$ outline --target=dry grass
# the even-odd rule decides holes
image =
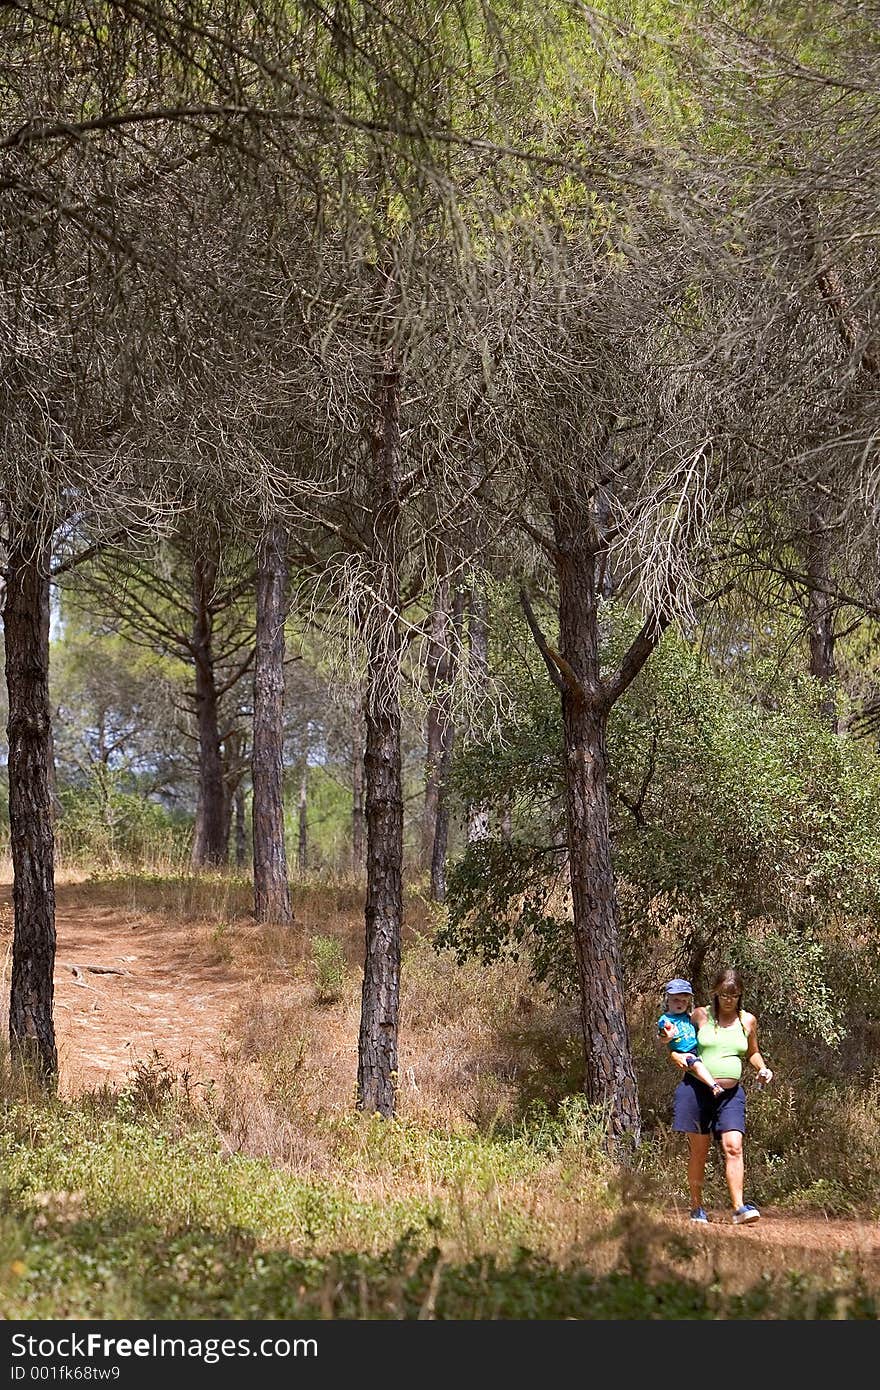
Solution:
[[[459,967],[450,953],[436,954],[431,944],[433,907],[415,892],[408,900],[401,977],[399,1112],[401,1120],[431,1126],[444,1132],[509,1130],[535,1100],[554,1102],[579,1089],[582,1063],[574,1013],[530,979],[526,963],[482,967],[474,962]],[[363,947],[362,891],[356,885],[317,883],[299,897],[294,929],[257,925],[245,915],[223,921],[222,943],[232,965],[249,980],[234,1023],[238,1046],[228,1068],[257,1067],[282,1109],[313,1115],[351,1112],[355,1093]],[[320,935],[337,941],[346,968],[337,999],[325,1002],[315,984],[312,941]],[[208,922],[230,905],[224,892],[222,899],[202,899]],[[217,953],[217,927],[206,929],[205,950]]]
[[[645,1041],[639,1078],[649,1142],[624,1188],[602,1149],[598,1126],[569,1100],[581,1091],[582,1061],[575,1011],[530,980],[526,962],[462,966],[430,946],[435,910],[416,890],[408,894],[401,988],[399,1120],[390,1125],[354,1113],[363,941],[362,890],[357,882],[313,877],[297,886],[295,928],[257,927],[250,914],[249,886],[235,874],[146,879],[132,874],[108,879],[72,878],[65,889],[83,907],[122,912],[156,933],[168,919],[191,922],[192,947],[200,960],[243,982],[222,1060],[207,1089],[178,1074],[171,1079],[175,1094],[210,1124],[228,1154],[264,1158],[301,1181],[343,1186],[350,1199],[381,1209],[442,1213],[443,1249],[453,1260],[522,1243],[558,1262],[581,1260],[599,1270],[637,1259],[655,1272],[671,1259],[669,1225],[659,1217],[671,1203],[686,1210],[682,1144],[667,1128],[673,1076]],[[748,1171],[755,1195],[792,1210],[847,1214],[832,1202],[880,1170],[877,1095],[855,1085],[826,1093],[806,1132],[802,1120],[811,1079],[803,1074],[751,1107]],[[733,1288],[747,1288],[763,1274],[793,1267],[792,1245],[753,1251],[746,1241],[732,1248],[718,1227],[687,1235],[689,1274]],[[345,968],[338,999],[323,1000],[316,985],[311,941],[318,935],[338,941]],[[143,1094],[164,1086],[162,1057],[137,1082]],[[726,1205],[720,1167],[710,1167],[709,1202]],[[348,1232],[332,1232],[337,1248],[355,1248],[365,1231],[355,1223]],[[820,1250],[805,1253],[798,1267],[828,1271],[830,1258]],[[648,1038],[648,1016],[631,1020],[637,1044]],[[848,1149],[853,1173],[845,1178],[843,1148]],[[387,1233],[379,1225],[371,1238],[378,1248]],[[782,1074],[789,1070],[782,1052],[775,1050]]]

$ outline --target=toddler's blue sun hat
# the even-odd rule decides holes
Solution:
[[[690,982],[682,978],[674,978],[665,983],[663,987],[665,994],[674,994],[683,993],[692,994],[693,992]]]

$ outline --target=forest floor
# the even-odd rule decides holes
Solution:
[[[92,902],[81,906],[63,886],[58,895],[55,1013],[62,1094],[70,1095],[102,1085],[120,1088],[137,1064],[146,1064],[157,1051],[175,1072],[189,1072],[196,1081],[210,1075],[219,1063],[245,981],[241,971],[220,952],[211,953],[210,944],[192,923]]]
[[[88,1088],[121,1088],[136,1070],[157,1057],[195,1094],[227,1065],[254,980],[248,967],[247,928],[240,919],[228,933],[224,924],[163,911],[146,911],[141,903],[126,900],[117,887],[74,881],[58,885],[55,1000],[62,1094],[71,1097]],[[826,1218],[821,1212],[787,1212],[767,1207],[760,1222],[748,1227],[733,1227],[725,1211],[711,1210],[709,1227],[692,1227],[685,1211],[657,1218],[672,1240],[685,1241],[692,1257],[694,1277],[713,1277],[747,1284],[757,1277],[795,1268],[831,1276],[857,1275],[873,1288],[880,1288],[880,1222]],[[324,1061],[331,1071],[355,1074],[356,1032],[352,1033],[353,1006],[332,1016],[323,1015]],[[260,990],[284,998],[287,1010],[307,1010],[315,1005],[305,980],[282,961],[275,968],[260,959]],[[11,889],[0,886],[0,918],[7,929],[11,920]],[[8,988],[9,950],[3,974]]]

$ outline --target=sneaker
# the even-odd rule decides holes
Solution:
[[[760,1211],[752,1204],[747,1203],[735,1210],[732,1218],[733,1224],[747,1224],[760,1219]]]
[[[689,1221],[697,1223],[708,1223],[708,1217],[706,1211],[701,1207],[691,1210],[689,1217]]]

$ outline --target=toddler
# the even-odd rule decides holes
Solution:
[[[665,1010],[658,1020],[658,1038],[665,1039],[671,1052],[683,1055],[686,1069],[711,1089],[713,1095],[719,1095],[724,1089],[714,1079],[697,1055],[697,1033],[690,1016],[693,1006],[693,993],[689,981],[676,977],[664,985]]]

